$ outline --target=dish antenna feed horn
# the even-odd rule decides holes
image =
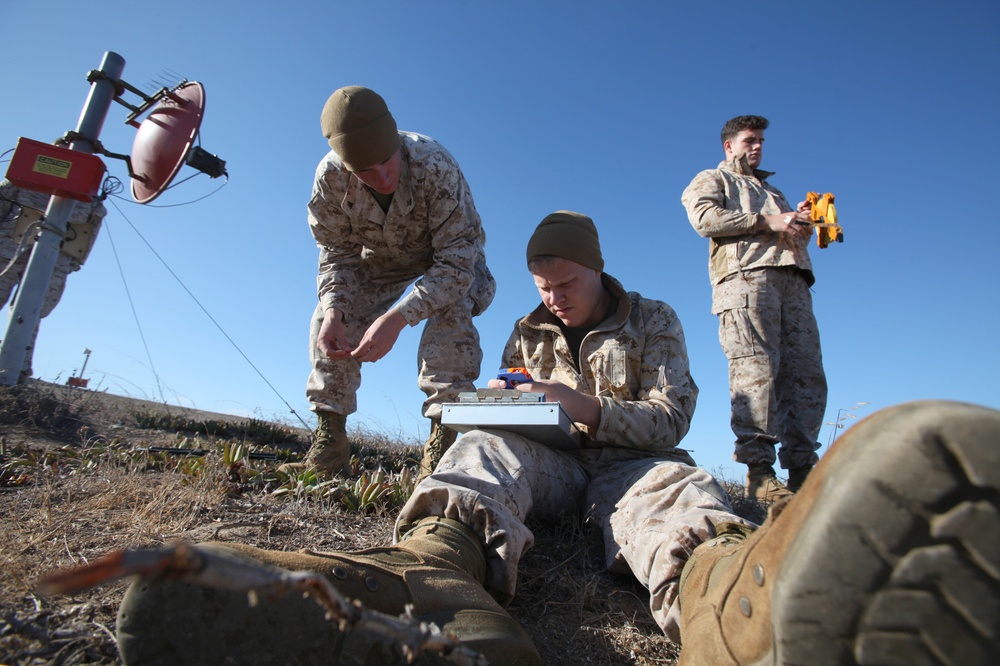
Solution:
[[[205,91],[202,83],[184,80],[172,88],[162,88],[150,97],[122,80],[117,80],[114,101],[132,110],[125,122],[137,129],[130,156],[103,151],[105,155],[126,160],[128,167],[133,198],[140,204],[150,203],[166,190],[184,164],[188,165],[212,178],[228,175],[225,161],[196,145],[205,107]],[[142,98],[142,103],[135,107],[121,97],[126,90]],[[148,112],[141,124],[136,119]]]

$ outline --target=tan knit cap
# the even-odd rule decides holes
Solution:
[[[604,264],[597,229],[591,218],[576,212],[561,210],[546,216],[537,227],[528,243],[526,255],[529,262],[535,257],[544,255],[560,257],[598,271],[603,272]]]
[[[399,138],[396,124],[383,98],[372,90],[359,86],[347,86],[337,90],[328,98],[321,115],[321,128],[331,147],[350,171],[361,171],[381,163],[390,158],[399,146]]]

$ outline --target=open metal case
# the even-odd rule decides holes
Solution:
[[[462,433],[477,429],[497,429],[515,433],[553,448],[563,450],[575,450],[581,448],[581,434],[558,402],[544,402],[544,395],[521,392],[515,389],[480,389],[476,391],[459,394],[459,403],[446,403],[442,405],[442,424]]]

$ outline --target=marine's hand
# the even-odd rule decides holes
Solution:
[[[395,309],[391,309],[374,321],[363,336],[356,349],[350,353],[357,360],[363,362],[375,362],[382,358],[391,350],[398,338],[400,332],[407,324],[405,318]]]
[[[332,308],[325,311],[323,321],[318,335],[317,344],[320,353],[333,360],[343,360],[350,356],[352,348],[346,336],[346,329],[343,323],[343,317],[340,309]]]
[[[580,392],[561,382],[549,379],[535,379],[529,383],[521,383],[516,386],[519,391],[533,393],[544,393],[546,402],[559,402],[568,415],[574,422],[581,423],[595,430],[600,425],[601,407],[599,399],[593,396]]]
[[[811,219],[808,206],[803,210],[799,210],[795,212],[790,212],[773,215],[763,215],[762,218],[764,227],[775,233],[796,235],[807,239],[812,233]]]

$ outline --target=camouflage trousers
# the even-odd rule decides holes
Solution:
[[[426,418],[440,418],[442,402],[457,402],[459,392],[475,390],[474,383],[479,374],[482,355],[479,334],[473,322],[474,300],[467,294],[448,307],[439,311],[425,321],[419,344],[417,361],[418,387],[427,395],[421,411]],[[356,393],[361,383],[361,363],[353,359],[333,361],[320,354],[316,344],[324,313],[321,305],[317,305],[312,318],[309,343],[312,371],[308,379],[306,393],[314,408],[346,415],[357,411]],[[412,281],[381,282],[363,279],[359,285],[346,326],[349,341],[356,345],[373,321],[386,312],[398,301]]]
[[[818,458],[815,452],[820,446],[817,440],[826,407],[827,385],[823,367],[818,328],[814,317],[809,287],[799,271],[791,267],[752,270],[731,276],[713,288],[713,313],[719,316],[719,338],[728,360],[731,403],[731,425],[736,438],[734,460],[749,465],[762,464],[773,465],[777,456],[785,469],[815,464]],[[781,451],[776,457],[775,447],[780,441]]]
[[[486,548],[487,565],[486,586],[500,601],[509,601],[515,591],[519,561],[533,544],[533,534],[524,523],[529,512],[542,518],[578,514],[602,530],[607,567],[614,572],[632,573],[650,592],[650,606],[654,618],[670,639],[679,642],[678,577],[695,546],[715,536],[715,524],[726,521],[746,523],[732,513],[726,493],[707,472],[688,464],[613,448],[595,448],[571,453],[551,449],[514,433],[492,430],[467,432],[446,452],[435,472],[421,483],[401,511],[396,526],[397,539],[422,517],[439,516],[458,520],[480,535]]]
[[[40,318],[47,317],[57,306],[65,290],[66,282],[69,273],[79,269],[73,265],[73,260],[60,253],[54,266],[40,310]],[[9,306],[13,306],[12,296],[14,287],[21,279],[27,260],[23,259],[13,266],[9,274],[0,277],[0,302],[11,301]]]
[[[70,273],[79,269],[79,264],[67,255],[60,253],[57,257],[39,313],[39,320],[48,316],[58,304],[65,290],[67,277]],[[9,303],[9,307],[13,309],[14,302],[12,296],[26,269],[30,254],[30,245],[28,251],[19,257],[0,278],[0,302]],[[18,243],[4,234],[0,234],[0,271],[7,267],[18,250]],[[24,374],[31,375],[34,345],[39,331],[40,323],[36,327],[29,341],[22,370]]]

